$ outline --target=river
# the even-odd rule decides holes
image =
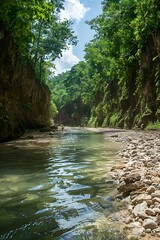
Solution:
[[[106,174],[114,163],[116,154],[118,149],[117,145],[106,140],[103,134],[99,134],[92,132],[74,129],[54,136],[52,142],[44,147],[38,145],[34,148],[14,148],[4,144],[0,145],[0,240],[7,240],[80,240],[87,239],[92,240],[113,239],[120,239],[109,229],[104,227],[108,216],[116,211],[109,193],[114,189],[114,185],[106,185],[105,180]]]

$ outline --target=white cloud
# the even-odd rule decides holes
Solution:
[[[62,52],[62,57],[60,59],[56,59],[54,63],[55,64],[55,68],[56,68],[55,74],[59,74],[67,70],[71,69],[72,66],[76,64],[80,61],[78,57],[73,54],[73,47],[71,46],[69,46],[68,49]]]
[[[83,19],[87,11],[91,10],[90,9],[85,7],[81,2],[80,4],[80,0],[66,0],[66,3],[65,1],[64,7],[65,9],[61,11],[60,16],[61,20],[67,19],[70,20],[76,20],[78,22],[82,19]]]
[[[62,21],[66,19],[69,20],[75,20],[78,24],[85,16],[85,15],[90,9],[84,6],[84,4],[79,1],[81,0],[66,0],[64,4],[64,8],[60,13],[60,18]],[[56,59],[54,63],[56,69],[55,74],[59,74],[66,71],[66,70],[70,70],[73,65],[77,64],[80,60],[77,56],[74,55],[72,46],[70,46],[69,45],[68,50],[62,52],[62,56],[60,59]],[[75,25],[74,26],[75,28]],[[76,28],[75,29],[76,31]]]

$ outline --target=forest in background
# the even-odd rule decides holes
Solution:
[[[87,23],[96,33],[93,40],[86,44],[85,51],[85,61],[80,62],[69,71],[55,77],[49,81],[49,85],[52,92],[52,100],[56,105],[59,113],[56,119],[57,121],[65,124],[86,125],[93,126],[129,128],[145,128],[146,126],[155,128],[160,127],[160,33],[160,4],[159,0],[104,0],[102,3],[103,13]]]
[[[72,22],[66,20],[62,22],[59,17],[59,13],[63,8],[64,0],[28,0],[24,1],[20,0],[2,0],[0,3],[0,78],[1,82],[0,97],[0,135],[2,140],[14,137],[18,133],[27,127],[39,127],[47,125],[51,115],[58,124],[82,125],[109,127],[131,128],[160,127],[160,4],[159,0],[120,0],[102,0],[102,14],[87,23],[96,33],[93,39],[85,47],[85,60],[72,67],[70,71],[54,76],[54,60],[61,55],[62,51],[72,44],[76,44],[77,40],[72,29]],[[47,89],[45,85],[49,85],[50,93]],[[49,103],[51,94],[51,102]]]

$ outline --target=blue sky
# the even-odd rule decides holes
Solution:
[[[75,34],[78,38],[78,42],[77,46],[69,46],[68,50],[64,52],[62,58],[55,61],[56,69],[56,74],[58,74],[64,71],[69,70],[72,66],[76,64],[80,61],[83,60],[85,44],[90,41],[93,37],[94,35],[94,31],[90,29],[90,27],[84,22],[92,19],[101,13],[102,9],[101,4],[101,0],[66,0],[64,6],[65,8],[60,14],[61,19],[68,19],[72,21],[73,21],[73,28],[75,32]]]

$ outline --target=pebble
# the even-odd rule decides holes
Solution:
[[[156,189],[154,186],[151,186],[147,188],[146,192],[150,193],[154,193]]]
[[[156,215],[155,211],[152,209],[146,209],[145,212],[147,215],[154,216]]]
[[[150,195],[153,197],[160,198],[160,191],[158,190],[156,191]]]
[[[142,132],[141,134],[132,132],[131,136],[119,135],[117,140],[123,142],[125,149],[120,152],[119,155],[124,166],[119,168],[121,171],[121,175],[116,174],[119,170],[114,168],[112,172],[117,179],[119,183],[117,188],[120,194],[123,196],[122,201],[123,202],[128,205],[128,211],[130,216],[126,218],[125,223],[132,232],[129,232],[137,239],[149,234],[151,239],[152,239],[154,235],[158,239],[160,236],[160,136],[159,132],[153,133],[148,133]]]
[[[154,219],[146,218],[148,219],[145,219],[143,223],[143,227],[146,229],[152,229],[150,230],[155,229],[157,228],[157,224],[156,221],[152,220]]]

